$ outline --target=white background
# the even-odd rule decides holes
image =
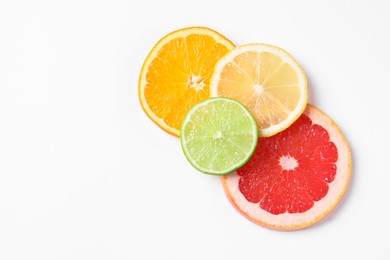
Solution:
[[[95,259],[354,259],[389,259],[390,205],[389,139],[390,31],[389,1],[219,1],[213,0],[179,1],[12,1],[0,0],[0,259]],[[253,224],[237,213],[227,200],[217,177],[202,174],[193,169],[183,156],[178,139],[165,133],[147,118],[138,101],[138,77],[143,61],[154,44],[167,33],[180,28],[194,25],[214,28],[238,45],[253,42],[270,43],[284,48],[294,56],[306,71],[309,82],[310,102],[328,113],[340,127],[349,141],[353,154],[353,175],[348,192],[335,211],[319,224],[305,230],[290,232],[273,231]]]

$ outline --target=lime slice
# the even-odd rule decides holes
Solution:
[[[232,172],[244,165],[250,158],[256,147],[258,139],[258,128],[255,119],[246,107],[237,101],[227,98],[218,97],[208,99],[197,104],[188,112],[182,124],[180,134],[180,138],[183,151],[189,162],[198,170],[204,173],[218,175],[224,175]]]

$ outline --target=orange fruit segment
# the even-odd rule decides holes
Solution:
[[[196,104],[210,96],[209,89],[210,79],[216,62],[230,50],[234,47],[233,43],[217,32],[208,28],[202,27],[190,27],[175,31],[165,36],[156,44],[147,57],[142,68],[139,80],[139,98],[143,109],[148,116],[160,127],[172,135],[179,136],[181,123],[189,110]]]
[[[293,123],[302,113],[306,106],[308,97],[307,84],[305,73],[291,55],[279,47],[263,44],[250,44],[237,47],[231,51],[219,60],[214,71],[210,85],[211,97],[221,96],[236,99],[248,107],[256,119],[259,129],[259,135],[263,137],[271,136],[285,129]]]

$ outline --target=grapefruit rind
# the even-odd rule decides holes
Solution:
[[[296,60],[288,52],[281,48],[270,44],[255,43],[238,46],[223,56],[216,64],[210,83],[210,93],[211,97],[215,97],[219,96],[218,89],[218,83],[220,79],[220,75],[225,66],[235,57],[243,53],[252,51],[260,53],[261,52],[271,52],[283,58],[284,62],[294,68],[298,75],[299,81],[299,85],[301,88],[299,100],[294,110],[289,115],[287,118],[278,124],[263,129],[259,129],[259,136],[264,137],[268,137],[276,134],[288,128],[304,111],[308,101],[308,95],[307,78],[305,72]]]
[[[332,119],[319,109],[309,104],[308,104],[304,112],[308,117],[312,120],[313,124],[317,124],[325,128],[329,132],[330,141],[334,143],[338,150],[338,159],[336,163],[337,169],[336,177],[333,182],[329,183],[329,190],[326,196],[319,201],[315,202],[312,208],[305,212],[292,214],[287,212],[279,215],[274,215],[260,208],[259,203],[249,203],[239,190],[238,183],[240,176],[235,172],[227,176],[221,176],[222,184],[227,197],[233,206],[244,216],[253,222],[272,229],[283,230],[294,230],[306,228],[316,223],[321,220],[333,210],[339,202],[345,193],[348,187],[350,181],[352,160],[350,148],[346,139],[337,125],[332,120]]]
[[[178,137],[180,133],[180,130],[169,126],[163,119],[158,117],[154,114],[150,108],[146,99],[145,100],[144,92],[147,81],[146,76],[148,69],[151,63],[157,56],[160,49],[165,45],[172,40],[176,38],[182,37],[183,38],[188,36],[197,34],[202,35],[206,35],[210,36],[216,40],[216,42],[224,45],[229,49],[233,49],[235,46],[231,41],[216,31],[212,29],[206,27],[194,26],[180,29],[172,32],[168,34],[159,40],[152,49],[149,53],[142,66],[141,72],[139,77],[138,86],[138,93],[141,106],[144,111],[149,118],[157,125],[162,129],[168,133]]]

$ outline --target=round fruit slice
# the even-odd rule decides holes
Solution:
[[[145,112],[156,124],[169,133],[179,137],[179,129],[184,118],[189,109],[194,105],[210,96],[209,91],[210,78],[216,62],[234,46],[228,39],[216,32],[210,29],[202,27],[191,27],[178,30],[169,34],[164,37],[156,44],[147,57],[143,65],[139,80],[139,97],[141,105]]]
[[[254,222],[270,228],[288,230],[304,228],[318,222],[332,210],[340,200],[347,188],[350,179],[351,169],[351,155],[348,143],[335,123],[327,115],[309,104],[303,114],[292,126],[280,133],[268,138],[260,138],[256,150],[248,163],[234,173],[222,178],[223,186],[228,198],[234,207],[247,218]]]
[[[217,64],[211,80],[210,86],[211,96],[218,96],[229,97],[237,100],[244,104],[252,113],[256,119],[259,127],[259,135],[263,137],[271,136],[285,129],[293,123],[302,113],[306,106],[308,97],[307,84],[306,76],[301,68],[291,55],[279,47],[263,44],[250,44],[237,47],[224,56]]]
[[[198,170],[205,173],[219,175],[230,173],[242,166],[247,162],[255,150],[258,139],[258,128],[255,120],[249,111],[241,104],[237,101],[225,98],[210,98],[194,106],[188,113],[181,128],[180,137],[182,148],[185,155],[189,162]]]

